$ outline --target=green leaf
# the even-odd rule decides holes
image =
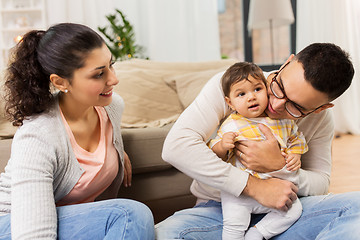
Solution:
[[[135,35],[132,24],[127,20],[125,15],[119,10],[115,8],[115,14],[110,14],[105,16],[109,23],[109,25],[104,27],[98,27],[98,29],[105,37],[108,41],[107,45],[116,60],[126,60],[130,58],[137,57],[141,56],[142,58],[149,59],[147,57],[143,57],[144,48],[141,46],[135,44]]]

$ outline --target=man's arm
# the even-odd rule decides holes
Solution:
[[[300,170],[299,192],[299,196],[307,196],[312,195],[327,194],[330,182],[331,164],[331,148],[334,132],[334,122],[331,108],[316,114],[314,113],[297,122],[299,129],[305,136],[309,149],[306,153],[302,155],[302,166]]]
[[[162,155],[163,159],[192,178],[198,181],[220,190],[226,191],[236,196],[240,195],[247,182],[249,174],[221,160],[206,144],[207,141],[215,131],[223,118],[224,118],[230,113],[230,109],[227,107],[221,87],[220,80],[223,73],[219,73],[209,80],[192,104],[183,112],[170,131],[165,140]]]

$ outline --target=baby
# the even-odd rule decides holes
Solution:
[[[261,69],[256,64],[245,62],[241,62],[233,65],[226,71],[222,78],[222,86],[227,104],[234,112],[223,122],[218,131],[217,137],[209,142],[209,146],[219,157],[261,179],[275,177],[288,180],[298,185],[298,170],[301,164],[300,158],[302,154],[306,152],[308,147],[302,134],[297,131],[298,128],[293,120],[285,119],[270,119],[264,112],[268,105],[268,97],[267,93],[266,80]],[[302,207],[299,199],[295,200],[289,211],[283,212],[263,206],[253,199],[249,197],[241,195],[238,197],[225,192],[221,192],[221,197],[223,216],[223,239],[268,239],[284,231],[292,225],[300,216],[302,212]],[[277,171],[265,173],[259,173],[247,168],[241,164],[232,150],[235,146],[235,141],[246,140],[265,140],[265,136],[258,128],[258,124],[263,124],[270,128],[278,142],[287,164],[284,168]],[[268,213],[256,225],[247,231],[250,221],[251,213]]]

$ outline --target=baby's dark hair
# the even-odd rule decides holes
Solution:
[[[8,67],[5,78],[5,96],[6,104],[5,108],[9,119],[15,126],[21,126],[27,117],[46,111],[52,103],[54,98],[50,86],[50,74],[56,74],[71,81],[74,71],[84,66],[86,58],[92,50],[102,47],[104,42],[100,35],[88,27],[83,25],[70,23],[62,23],[50,27],[47,31],[37,30],[31,31],[24,35],[22,39],[15,47],[12,51],[11,61]]]
[[[264,82],[265,86],[267,85],[266,80],[260,67],[253,63],[247,62],[238,62],[229,67],[226,71],[222,77],[221,82],[223,91],[225,96],[229,97],[230,91],[232,85],[243,80],[248,80],[249,75],[256,79]]]

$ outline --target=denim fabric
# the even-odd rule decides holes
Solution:
[[[341,239],[352,240],[359,239],[360,233],[360,192],[350,192],[352,193],[322,195],[320,196],[302,197],[300,200],[303,206],[303,212],[301,216],[288,230],[272,239],[277,240],[286,240],[290,239],[295,240],[337,240]],[[198,239],[217,240],[221,239],[222,231],[222,217],[221,202],[210,201],[205,204],[200,204],[191,209],[188,209],[177,212],[172,216],[155,226],[156,238],[160,240],[179,239]],[[252,225],[261,219],[263,215],[252,215]]]
[[[57,208],[58,222],[58,239],[64,239],[69,240],[74,239],[79,240],[83,239],[86,240],[90,239],[94,240],[99,239],[111,240],[113,239],[150,240],[154,239],[154,225],[152,213],[149,208],[142,203],[126,199],[115,199],[96,202],[59,207]],[[0,217],[0,240],[10,239],[10,214]]]
[[[8,215],[0,216],[0,240],[11,240],[11,231],[10,218],[10,214],[6,214]]]

